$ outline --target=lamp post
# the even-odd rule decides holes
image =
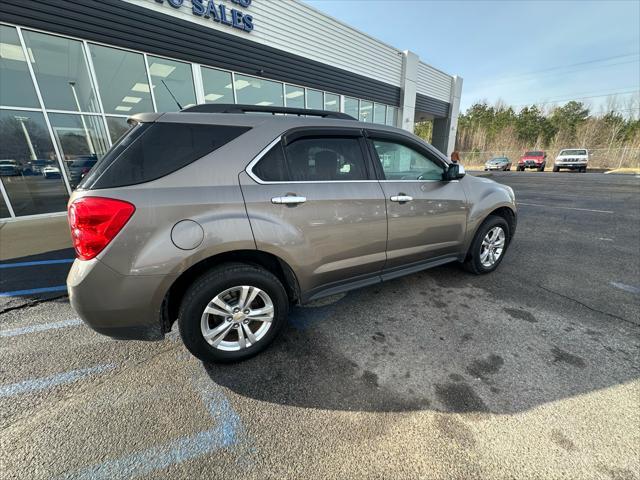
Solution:
[[[30,120],[29,117],[15,116],[14,118],[19,121],[29,149],[31,160],[36,160],[37,158],[34,147],[32,142],[28,131],[26,127],[25,122]]]
[[[86,140],[92,155],[95,155],[95,149],[83,115],[80,115],[81,120],[82,124],[85,134]],[[74,81],[68,81],[71,88],[72,92],[78,111],[81,112],[81,110],[76,90]]]

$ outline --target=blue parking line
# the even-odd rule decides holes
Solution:
[[[61,286],[47,287],[31,289],[11,291],[7,292],[0,292],[0,297],[18,296],[43,293],[56,292],[66,291],[67,289],[66,284]]]
[[[73,263],[74,259],[65,259],[45,260],[37,261],[21,262],[0,264],[0,269],[14,268],[34,266],[45,265],[60,264],[64,264]]]
[[[93,367],[64,372],[47,377],[27,380],[12,384],[0,385],[0,398],[13,396],[23,394],[32,393],[44,390],[63,384],[72,383],[94,374],[103,373],[114,368],[115,364],[109,364],[105,365],[100,365]]]
[[[183,436],[163,444],[92,465],[65,474],[60,479],[89,480],[109,480],[115,478],[128,478],[149,475],[158,470],[162,470],[189,460],[200,457],[225,448],[234,446],[241,442],[244,432],[239,415],[234,411],[222,390],[208,379],[200,378],[194,380],[195,385],[212,418],[216,422],[216,426],[189,436]]]
[[[0,330],[0,337],[11,337],[54,329],[58,329],[82,324],[81,319],[72,319],[63,321],[39,324],[7,330]]]
[[[203,431],[191,436],[177,439],[155,447],[90,466],[75,472],[70,472],[59,478],[79,480],[110,480],[114,478],[127,478],[148,475],[157,470],[165,469],[169,467],[232,445],[234,441],[233,435],[224,431],[223,427],[220,425],[212,429]]]

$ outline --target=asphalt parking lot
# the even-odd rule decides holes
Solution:
[[[514,478],[640,479],[640,179],[633,176],[563,173],[494,173],[491,178],[514,187],[519,204],[518,233],[499,270],[489,276],[473,277],[452,264],[294,310],[285,334],[262,355],[238,365],[205,365],[190,356],[174,332],[160,343],[118,342],[92,332],[77,319],[61,289],[71,252],[63,249],[0,262],[0,291],[14,293],[0,297],[0,435],[3,478],[50,479],[175,478],[380,478],[425,479]]]

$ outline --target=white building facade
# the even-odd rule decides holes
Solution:
[[[64,212],[69,194],[81,177],[127,129],[127,116],[146,111],[173,111],[195,103],[231,103],[281,106],[342,111],[363,121],[393,125],[412,131],[416,121],[434,120],[433,145],[448,155],[455,139],[462,80],[421,62],[415,53],[396,49],[296,0],[40,0],[36,2],[1,0],[0,13],[0,221]]]

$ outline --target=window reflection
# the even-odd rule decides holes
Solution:
[[[0,145],[2,145],[2,161],[0,161],[0,177],[16,215],[29,215],[62,211],[66,209],[67,193],[61,177],[60,165],[56,159],[55,153],[42,113],[10,110],[0,110]]]
[[[63,164],[66,169],[71,187],[75,188],[83,177],[96,162],[108,149],[108,143],[102,122],[102,118],[97,116],[88,116],[68,114],[49,114],[50,121],[63,158]]]
[[[360,102],[360,110],[359,117],[360,121],[367,122],[372,122],[373,117],[372,112],[373,114],[373,103],[368,101],[362,100]]]
[[[389,106],[387,109],[386,120],[386,124],[391,126],[395,126],[396,124],[397,108]]]
[[[309,109],[322,110],[324,107],[323,92],[317,90],[307,89],[307,108]]]
[[[25,43],[34,59],[33,67],[45,106],[49,109],[76,111],[98,112],[99,108],[91,82],[83,49],[81,42],[24,30]]]
[[[2,25],[0,25],[0,79],[0,105],[23,107],[40,107],[36,96],[35,89],[32,83],[24,53],[22,48],[15,28]]]
[[[120,117],[107,117],[107,124],[110,138],[112,143],[114,143],[132,127],[128,123],[126,118]]]
[[[233,104],[234,102],[232,83],[232,77],[231,73],[214,69],[204,67],[201,69],[203,82],[204,98],[206,103],[214,103]]]
[[[144,59],[142,55],[113,48],[96,45],[91,45],[90,49],[105,113],[110,113],[128,115],[136,113],[153,111],[149,86],[144,63]]]
[[[386,116],[386,111],[387,107],[385,105],[376,103],[374,106],[374,114],[373,119],[374,123],[383,124],[385,124]]]
[[[340,105],[340,99],[339,95],[332,94],[328,93],[325,93],[324,100],[324,109],[330,111],[339,111]]]
[[[156,57],[148,56],[149,71],[156,103],[157,111],[162,112],[178,111],[179,109],[174,96],[183,108],[196,103],[192,72],[190,64],[183,63]]]
[[[237,100],[239,104],[243,104],[263,106],[284,106],[283,93],[283,87],[282,83],[251,77],[240,75],[235,75],[235,85]]]
[[[351,116],[355,119],[359,119],[359,100],[355,98],[345,97],[344,102],[344,113],[345,113]]]
[[[305,108],[305,95],[304,88],[290,85],[286,85],[285,88],[286,106],[294,108]]]

